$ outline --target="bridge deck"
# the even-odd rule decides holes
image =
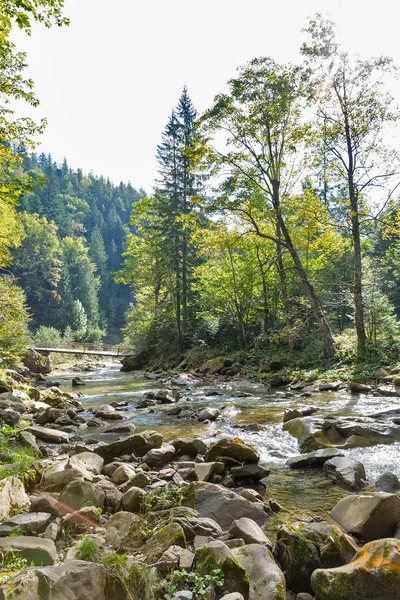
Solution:
[[[88,350],[65,348],[34,347],[34,350],[40,353],[48,353],[52,352],[59,353],[63,353],[79,355],[88,355],[99,356],[114,357],[116,358],[130,356],[133,354],[129,353],[121,353],[109,351],[93,350]]]

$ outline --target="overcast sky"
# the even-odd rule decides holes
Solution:
[[[271,56],[279,61],[296,60],[302,39],[301,29],[316,12],[327,14],[337,22],[342,41],[348,49],[365,57],[376,54],[389,54],[400,64],[399,24],[400,9],[394,0],[289,0],[200,0],[65,0],[65,13],[71,20],[70,27],[48,30],[35,25],[31,38],[19,32],[13,36],[17,48],[28,52],[29,74],[35,81],[35,91],[42,104],[33,114],[36,118],[47,116],[48,126],[38,151],[50,152],[55,160],[62,161],[66,156],[71,167],[109,177],[116,183],[130,181],[136,187],[150,191],[156,174],[155,151],[168,117],[186,83],[198,112],[208,108],[216,94],[221,91],[238,66],[257,56]]]

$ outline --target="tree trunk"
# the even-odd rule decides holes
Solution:
[[[331,332],[322,310],[320,303],[313,286],[309,280],[296,249],[293,244],[288,230],[279,210],[277,210],[278,223],[284,241],[290,253],[301,281],[305,289],[306,295],[310,302],[315,319],[320,331],[324,349],[324,355],[327,357],[331,357],[335,352],[335,347]]]
[[[287,292],[287,286],[286,273],[285,273],[282,255],[282,249],[281,244],[277,243],[276,245],[277,253],[277,264],[281,290],[283,308],[284,312],[285,322],[288,332],[288,340],[290,353],[294,351],[294,342],[291,329],[290,306],[289,300]],[[279,221],[276,228],[276,233],[277,239],[281,239],[281,233]]]

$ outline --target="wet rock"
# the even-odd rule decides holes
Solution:
[[[206,462],[211,462],[224,457],[232,459],[240,463],[257,463],[259,460],[259,455],[254,448],[239,441],[228,439],[221,439],[210,447],[204,458]]]
[[[323,466],[327,460],[338,457],[342,457],[345,455],[342,451],[332,448],[324,448],[305,454],[290,458],[287,462],[286,465],[292,469],[315,468],[319,468]]]
[[[158,448],[152,449],[147,452],[143,457],[143,461],[150,467],[160,467],[164,466],[169,463],[175,454],[175,447],[169,444],[165,444]]]
[[[329,382],[325,383],[323,382],[318,385],[318,387],[319,391],[323,392],[324,391],[337,391],[343,383],[336,381],[334,382]]]
[[[129,454],[133,453],[138,456],[143,456],[151,449],[161,447],[163,438],[161,434],[155,431],[149,430],[139,434],[134,434],[126,438],[124,438],[96,448],[96,454],[100,455],[104,459],[105,463],[111,462],[114,458],[125,454]]]
[[[63,490],[60,495],[60,502],[64,504],[72,512],[86,506],[95,506],[104,509],[105,495],[102,489],[96,484],[86,481],[71,481]]]
[[[186,455],[195,458],[198,454],[203,455],[207,452],[208,446],[202,439],[198,438],[179,438],[171,442],[175,448],[178,456]]]
[[[24,513],[16,515],[5,520],[3,522],[0,526],[0,537],[6,537],[17,531],[24,535],[37,535],[44,532],[52,516],[50,513],[42,513]]]
[[[362,547],[349,564],[338,568],[318,569],[313,573],[311,581],[316,600],[400,600],[400,541],[389,538],[371,542]]]
[[[150,357],[149,352],[144,350],[133,356],[127,356],[122,358],[121,361],[122,366],[120,370],[124,372],[129,372],[143,369],[147,363]]]
[[[392,536],[395,532],[400,521],[400,497],[394,494],[388,494],[384,492],[380,492],[370,496],[365,495],[349,496],[344,498],[338,502],[331,512],[330,515],[345,531],[357,537],[368,541],[380,538]]]
[[[29,510],[31,502],[20,479],[16,477],[9,477],[4,479],[0,480],[0,522],[4,521],[19,512]]]
[[[219,417],[220,413],[219,409],[213,408],[205,408],[198,413],[198,420],[202,422],[207,421],[214,421]]]
[[[251,519],[245,517],[235,520],[232,524],[228,533],[233,537],[244,539],[245,544],[262,544],[267,546],[272,551],[272,543],[264,533],[257,523]]]
[[[59,565],[25,570],[8,580],[6,584],[0,590],[0,600],[11,600],[16,597],[22,600],[36,600],[40,599],[53,600],[87,600],[95,598],[97,600],[107,600],[105,595],[106,573],[105,567],[101,564],[77,560],[69,560]]]
[[[259,464],[252,463],[250,464],[245,464],[242,466],[236,466],[231,468],[231,474],[235,482],[238,481],[248,480],[256,482],[270,475],[270,469]]]
[[[253,503],[236,493],[221,486],[205,482],[193,482],[189,487],[188,494],[191,504],[198,512],[201,517],[208,517],[216,521],[221,527],[225,528],[230,527],[233,521],[242,517],[247,517],[255,521],[260,524],[264,523],[268,517],[265,511],[263,503]]]
[[[72,379],[72,385],[73,387],[84,386],[85,384],[85,383],[80,377],[76,377]]]
[[[297,522],[280,526],[277,533],[277,541],[274,548],[274,556],[284,571],[288,587],[295,592],[312,592],[310,580],[314,570],[318,568],[328,568],[344,565],[352,559],[358,549],[355,543],[337,527],[324,522],[316,522],[310,523]]]
[[[398,477],[394,474],[389,472],[383,474],[374,482],[373,486],[378,489],[385,492],[395,492],[400,490],[400,481]]]
[[[372,390],[371,386],[363,384],[358,382],[353,381],[349,383],[349,388],[352,394],[353,393],[367,393],[371,391]]]
[[[12,536],[14,537],[2,538],[0,540],[0,555],[6,556],[9,555],[16,554],[20,555],[28,561],[28,564],[33,563],[33,564],[42,566],[54,564],[57,558],[57,553],[55,545],[51,540],[32,536]]]
[[[366,474],[363,464],[359,461],[344,457],[337,457],[327,460],[324,464],[323,469],[325,474],[339,485],[352,491],[360,491],[366,484]]]
[[[36,426],[27,427],[25,431],[29,432],[36,438],[43,441],[58,444],[69,443],[69,434],[57,429],[52,429],[44,427],[38,425],[34,425]]]
[[[246,570],[250,582],[248,600],[280,600],[286,597],[286,587],[284,575],[281,570],[275,562],[268,548],[264,545],[254,544],[250,544],[237,549],[233,550],[233,555],[242,567]]]

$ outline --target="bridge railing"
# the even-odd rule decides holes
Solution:
[[[32,341],[32,346],[36,348],[44,348],[42,349],[52,348],[84,350],[103,352],[114,352],[118,354],[121,354],[127,351],[126,346],[118,345],[94,343],[82,342],[71,342],[63,340],[45,341],[36,339]]]

